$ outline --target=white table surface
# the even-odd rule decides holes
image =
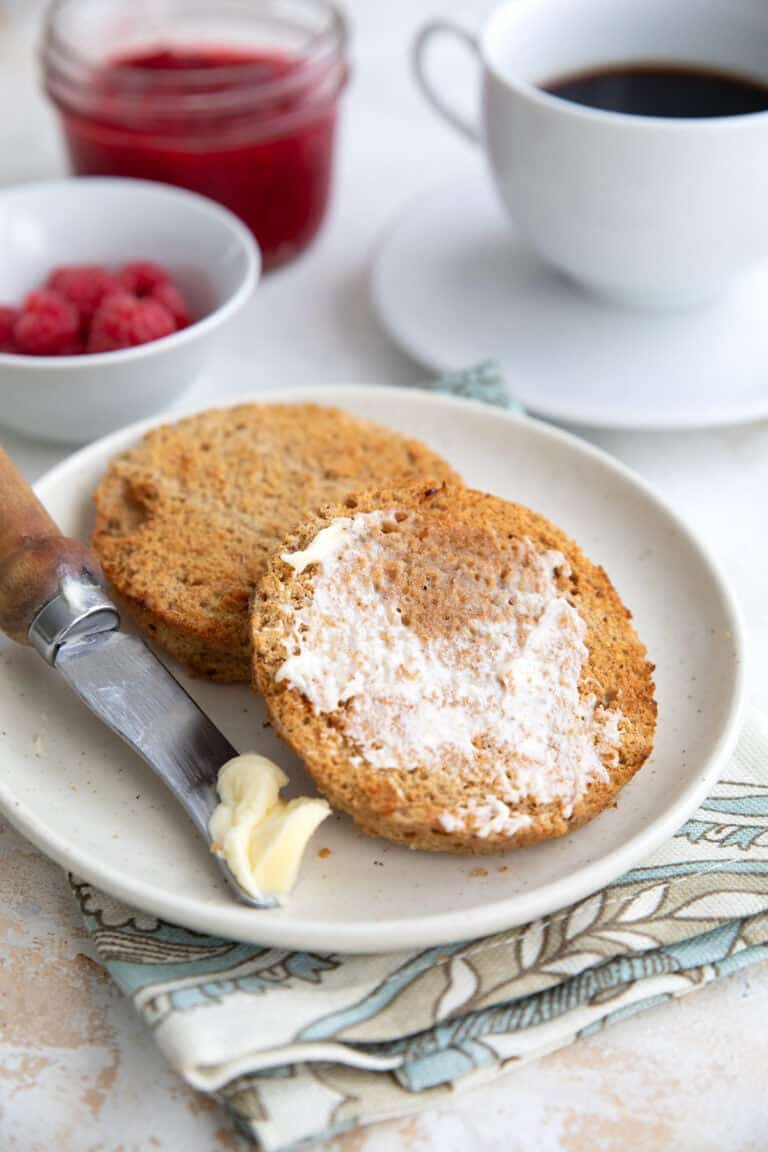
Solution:
[[[763,964],[508,1075],[498,1083],[457,1096],[438,1111],[341,1137],[324,1152],[499,1150],[555,1152],[763,1152],[768,1146],[767,1064],[768,966]],[[129,1006],[98,965],[59,870],[0,823],[0,1149],[4,1152],[216,1152],[241,1147],[218,1108],[186,1089],[167,1068]],[[417,23],[432,12],[432,0],[357,0],[349,5],[354,26],[354,78],[345,103],[335,199],[330,222],[312,253],[262,286],[234,338],[237,354],[249,356],[250,375],[227,361],[198,389],[200,401],[262,386],[342,382],[415,383],[421,374],[381,336],[367,303],[366,274],[371,245],[392,212],[414,193],[439,178],[471,170],[481,160],[435,121],[421,102],[408,75],[407,45]],[[652,481],[709,543],[735,586],[746,614],[752,649],[752,699],[768,708],[768,539],[765,526],[768,483],[768,423],[737,429],[682,434],[584,433]],[[35,0],[10,6],[17,16],[9,21],[0,2],[0,184],[55,175],[64,169],[54,123],[37,89],[33,53]],[[32,479],[62,457],[63,451],[0,431],[0,441]],[[466,62],[446,52],[447,63],[456,67],[456,88],[471,97],[471,82]],[[488,5],[464,2],[464,7],[481,13]]]

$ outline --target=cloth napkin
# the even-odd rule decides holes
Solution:
[[[217,1098],[228,1109],[240,1131],[266,1152],[292,1148],[360,1125],[434,1106],[450,1093],[570,1043],[645,1008],[688,993],[721,976],[768,957],[768,718],[752,711],[723,778],[697,812],[660,851],[602,891],[556,914],[493,937],[420,951],[362,957],[268,949],[199,935],[124,906],[75,877],[70,881],[99,954],[114,980],[132,1001],[169,1061],[188,1084]],[[438,382],[439,389],[510,405],[492,365]]]

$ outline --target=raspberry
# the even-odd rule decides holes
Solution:
[[[72,303],[59,294],[48,289],[42,289],[30,294],[26,299],[21,313],[14,326],[14,340],[19,351],[29,355],[47,356],[68,355],[82,351],[80,339],[80,318],[77,310]]]
[[[188,327],[192,321],[191,315],[185,301],[180,292],[170,280],[156,286],[150,296],[159,302],[170,312],[174,319],[179,330]]]
[[[15,342],[13,334],[14,327],[19,315],[18,309],[12,307],[0,306],[0,352],[11,352],[15,351]]]
[[[46,287],[59,293],[71,302],[79,311],[84,328],[87,329],[98,307],[106,297],[122,290],[122,284],[115,275],[100,265],[74,265],[60,267],[52,272],[47,281]]]
[[[132,262],[124,266],[118,271],[118,278],[126,291],[140,297],[152,295],[159,286],[170,282],[170,276],[165,270],[155,263],[148,261]]]
[[[160,302],[151,298],[140,299],[125,292],[107,298],[98,309],[94,317],[87,349],[88,353],[99,353],[113,351],[147,343],[174,333],[177,329],[173,316]]]

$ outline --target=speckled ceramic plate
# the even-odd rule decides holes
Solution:
[[[0,652],[0,806],[8,820],[57,862],[129,903],[195,930],[281,947],[356,952],[425,947],[506,929],[583,898],[638,862],[681,825],[711,787],[736,738],[742,695],[743,643],[738,611],[717,570],[688,530],[639,479],[604,454],[550,427],[475,403],[393,388],[316,388],[254,398],[333,403],[424,440],[447,457],[471,485],[532,505],[577,538],[591,558],[605,566],[632,612],[657,668],[659,723],[655,755],[621,795],[617,806],[567,838],[522,850],[506,858],[475,859],[418,853],[363,836],[345,816],[334,816],[314,838],[297,888],[288,907],[267,913],[246,909],[231,901],[202,841],[148,768],[85,710],[53,672],[29,651],[7,646]],[[111,455],[133,443],[148,424],[116,433],[69,458],[40,481],[36,490],[66,533],[88,536],[91,494]],[[180,678],[235,745],[276,758],[291,775],[295,791],[312,790],[297,761],[264,725],[264,707],[245,686],[219,686]]]

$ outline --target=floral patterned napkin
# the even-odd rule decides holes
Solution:
[[[417,952],[362,957],[281,951],[201,936],[124,907],[84,883],[72,881],[87,924],[108,970],[145,1020],[167,1058],[190,1085],[215,1096],[227,1106],[241,1131],[267,1152],[274,1152],[360,1125],[430,1107],[452,1091],[553,1050],[645,1008],[686,993],[768,956],[768,720],[753,712],[720,784],[675,837],[649,860],[602,891],[561,912],[490,938]]]
[[[493,1076],[643,1009],[688,992],[768,956],[768,719],[752,712],[723,778],[690,821],[654,856],[600,892],[554,915],[488,938],[409,953],[361,956],[282,951],[202,936],[125,907],[85,883],[71,880],[87,925],[106,967],[152,1030],[162,1051],[188,1084],[214,1096],[228,1108],[239,1129],[267,1152],[277,1152],[360,1125],[434,1106],[454,1090]],[[512,407],[491,365],[442,381],[435,387]]]

